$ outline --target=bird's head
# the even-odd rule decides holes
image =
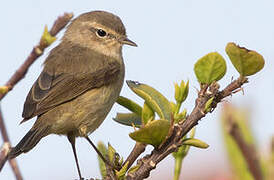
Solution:
[[[91,49],[97,52],[102,53],[109,56],[121,56],[121,51],[122,45],[126,44],[133,46],[138,46],[134,42],[128,39],[126,34],[126,30],[120,18],[113,14],[103,11],[93,11],[81,15],[72,21],[68,27],[63,38],[64,41],[68,41],[71,43],[86,47]]]

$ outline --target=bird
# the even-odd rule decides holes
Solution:
[[[31,88],[27,96],[25,101],[22,115],[23,119],[21,123],[25,122],[37,116],[37,118],[33,126],[21,140],[8,154],[8,159],[14,158],[33,149],[41,139],[51,134],[66,135],[72,147],[79,177],[83,179],[81,173],[76,152],[75,141],[76,137],[84,137],[98,151],[88,136],[99,127],[104,120],[119,96],[124,81],[125,71],[125,67],[122,55],[122,49],[123,45],[137,46],[137,44],[129,39],[126,34],[125,26],[119,17],[109,12],[103,11],[92,11],[80,15],[69,24],[59,44],[53,49],[50,52],[43,64],[43,70]]]

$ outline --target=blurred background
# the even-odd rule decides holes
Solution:
[[[138,44],[137,48],[125,46],[123,51],[126,68],[126,79],[139,81],[150,85],[154,87],[170,99],[173,99],[174,91],[173,83],[182,80],[190,80],[190,93],[183,107],[192,110],[196,96],[196,90],[199,86],[194,75],[193,67],[196,60],[208,53],[216,51],[228,59],[224,49],[228,42],[234,42],[249,49],[255,50],[264,56],[266,63],[263,70],[250,78],[250,83],[244,86],[244,95],[240,93],[226,99],[234,104],[246,107],[250,110],[251,125],[261,152],[267,151],[274,128],[273,94],[274,90],[273,75],[274,66],[273,62],[274,54],[274,26],[272,22],[274,17],[274,2],[270,0],[232,0],[228,1],[210,0],[147,1],[143,0],[135,1],[109,1],[105,0],[95,1],[49,0],[45,1],[37,0],[31,0],[19,1],[12,0],[2,2],[0,8],[0,19],[1,23],[0,40],[0,85],[4,84],[27,57],[34,45],[38,43],[45,25],[50,28],[57,17],[65,12],[73,12],[75,17],[85,12],[96,10],[106,10],[119,16],[126,26],[128,37]],[[224,147],[220,119],[221,106],[218,106],[217,110],[202,120],[197,127],[196,137],[208,143],[210,147],[206,150],[192,148],[184,161],[181,177],[188,180],[209,179],[229,179],[231,172]],[[23,177],[28,180],[69,179],[74,179],[78,178],[71,147],[66,137],[52,135],[43,139],[32,151],[17,158]],[[24,101],[29,90],[41,71],[43,62],[51,49],[59,43],[64,31],[58,34],[58,40],[38,59],[30,69],[26,76],[1,102],[2,111],[12,145],[16,144],[32,126],[34,119],[19,126]],[[121,112],[126,110],[116,104],[104,122],[90,137],[95,142],[101,141],[105,143],[110,142],[115,149],[126,159],[134,144],[127,134],[134,130],[116,123],[112,119],[118,111]],[[84,139],[76,139],[78,155],[83,176],[87,178],[95,177],[100,178],[96,153]],[[150,179],[172,179],[173,171],[173,158],[170,156],[162,161],[152,173]],[[227,61],[228,70],[226,75],[220,82],[221,88],[231,82],[232,78],[236,79],[238,75],[231,62]],[[0,174],[0,180],[13,180],[14,176],[8,164],[6,165]],[[142,104],[141,100],[124,85],[121,94]],[[150,152],[152,148],[148,147],[146,153]],[[4,142],[0,138],[0,146]]]

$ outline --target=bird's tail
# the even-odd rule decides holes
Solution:
[[[8,159],[11,159],[16,157],[22,153],[25,153],[32,149],[44,136],[48,135],[49,128],[38,129],[34,129],[32,128],[22,139],[14,148],[12,148],[8,155]]]

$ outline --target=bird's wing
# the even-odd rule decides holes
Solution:
[[[63,73],[56,75],[52,75],[44,70],[40,75],[32,87],[27,97],[24,105],[24,109],[22,115],[24,119],[21,123],[26,121],[31,118],[38,115],[38,116],[63,103],[64,103],[73,99],[85,92],[91,89],[100,87],[115,81],[120,70],[120,64],[117,62],[109,62],[103,66],[105,67],[99,68],[95,72],[87,73],[81,73],[69,74]]]

